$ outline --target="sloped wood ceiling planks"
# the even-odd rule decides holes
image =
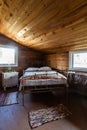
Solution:
[[[0,0],[0,33],[1,33],[13,39],[21,44],[39,51],[49,54],[49,53],[66,52],[70,50],[74,50],[87,48],[87,0]]]

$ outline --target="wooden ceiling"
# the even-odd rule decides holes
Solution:
[[[48,54],[49,53],[54,53],[63,52],[71,50],[75,50],[83,48],[87,48],[87,0],[0,0],[0,33],[3,34],[16,41],[23,45]]]

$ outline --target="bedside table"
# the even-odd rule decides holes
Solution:
[[[2,75],[2,86],[4,89],[5,91],[7,87],[19,86],[18,85],[18,74],[20,73],[16,72],[3,72]]]

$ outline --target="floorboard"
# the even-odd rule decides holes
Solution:
[[[25,104],[23,108],[21,98],[21,92],[19,95],[19,104],[12,105],[3,107],[0,107],[0,130],[31,130],[30,125],[29,127],[28,116],[28,112],[30,111],[39,109],[47,106],[49,107],[61,103],[65,104],[65,100],[63,94],[57,93],[49,93],[31,94],[26,94],[25,97]],[[51,122],[45,124],[34,129],[37,130],[71,130],[87,130],[87,97],[81,96],[74,94],[69,94],[69,97],[68,104],[66,104],[69,110],[71,111],[72,115],[69,116],[63,119],[58,120]]]

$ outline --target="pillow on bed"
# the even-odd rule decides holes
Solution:
[[[51,71],[51,68],[47,66],[43,66],[45,67],[41,67],[40,66],[39,71]]]
[[[30,71],[28,72],[37,71],[40,69],[36,67],[30,67],[25,70],[26,71]]]

